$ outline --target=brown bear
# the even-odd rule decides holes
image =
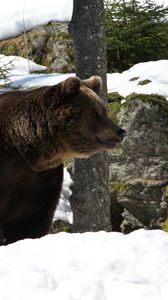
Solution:
[[[91,78],[83,81],[76,77],[71,77],[57,85],[41,87],[33,90],[25,91],[14,91],[5,93],[0,95],[0,244],[8,244],[21,239],[40,237],[48,233],[61,191],[63,178],[63,161],[78,157],[87,157],[101,151],[107,151],[113,148],[117,144],[121,142],[125,135],[125,131],[112,122],[107,116],[107,112],[105,107],[98,95],[100,92],[102,83],[100,77],[96,76],[92,76]]]

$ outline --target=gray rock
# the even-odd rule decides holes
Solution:
[[[74,47],[73,42],[69,35],[68,30],[68,23],[63,23],[53,22],[45,26],[41,26],[17,38],[12,39],[7,41],[0,42],[0,53],[7,55],[16,55],[28,58],[40,64],[47,66],[47,72],[74,72]]]
[[[119,122],[126,131],[127,135],[122,147],[118,148],[115,152],[110,153],[109,157],[110,165],[110,182],[111,192],[116,195],[116,199],[112,198],[112,203],[117,201],[122,209],[121,216],[118,219],[118,225],[123,233],[127,233],[135,229],[143,227],[148,228],[161,228],[163,223],[167,217],[168,207],[167,196],[165,196],[165,190],[168,184],[168,102],[163,100],[159,96],[139,95],[132,95],[131,99],[126,101],[121,107],[120,111],[117,116]],[[113,215],[112,222],[113,224]]]

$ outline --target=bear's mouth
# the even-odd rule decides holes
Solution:
[[[101,144],[102,145],[106,146],[107,147],[113,148],[120,142],[118,141],[113,141],[104,139],[97,137],[97,139]]]

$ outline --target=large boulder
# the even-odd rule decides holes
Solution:
[[[148,229],[161,228],[167,218],[168,206],[168,102],[164,97],[157,95],[132,94],[126,98],[123,104],[121,98],[117,96],[116,101],[112,100],[112,110],[116,109],[116,117],[118,121],[127,132],[127,137],[124,142],[122,148],[120,146],[115,152],[109,153],[110,178],[111,200],[111,214],[113,230],[121,231],[127,233],[138,228],[144,227]]]
[[[68,30],[68,25],[69,24],[65,23],[52,22],[47,25],[38,27],[30,32],[24,34],[19,37],[11,39],[6,41],[0,42],[0,53],[7,55],[16,55],[30,59],[39,64],[44,65],[48,67],[47,72],[74,72],[74,47],[73,42],[69,35]]]

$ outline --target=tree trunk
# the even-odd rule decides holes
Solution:
[[[73,228],[74,232],[97,231],[102,230],[111,231],[110,212],[109,180],[108,167],[105,153],[100,153],[88,159],[79,159],[75,161],[74,187],[72,195],[70,200],[73,212],[74,219]],[[82,79],[86,79],[92,75],[100,75],[103,81],[103,90],[101,95],[105,102],[107,102],[106,67],[106,47],[104,21],[103,13],[104,7],[103,0],[74,0],[74,7],[72,19],[69,25],[69,30],[75,43],[76,69],[76,75]]]

